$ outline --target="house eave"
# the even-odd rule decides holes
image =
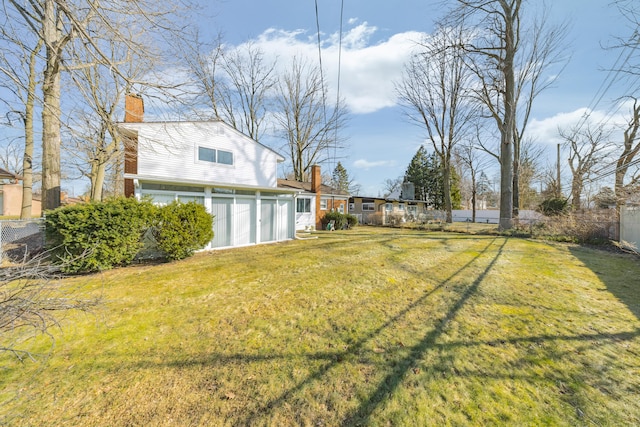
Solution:
[[[136,181],[141,181],[166,184],[171,184],[199,186],[207,187],[226,188],[241,189],[245,190],[260,191],[278,192],[296,194],[300,192],[299,190],[275,187],[267,187],[236,184],[212,181],[181,179],[173,179],[165,177],[152,176],[148,175],[128,174],[124,174],[124,179],[132,179]]]

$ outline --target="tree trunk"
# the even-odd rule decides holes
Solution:
[[[476,179],[475,172],[472,167],[471,171],[471,175],[472,195],[472,222],[475,223],[476,221],[476,212],[477,206],[476,208],[477,198],[477,183]]]
[[[520,196],[520,144],[518,141],[514,141],[513,155],[514,159],[513,164],[513,218],[519,218]]]
[[[54,209],[60,206],[60,150],[61,146],[60,123],[60,72],[59,68],[61,55],[54,0],[46,0],[43,24],[43,36],[46,52],[46,61],[43,84],[42,137],[42,210]]]
[[[505,19],[504,50],[503,72],[504,78],[504,120],[502,124],[500,160],[501,178],[500,213],[499,230],[510,230],[513,226],[513,213],[514,159],[513,150],[514,132],[516,120],[516,91],[514,61],[517,47],[516,40],[519,22],[519,14],[520,1],[517,1],[515,7],[502,2]]]
[[[25,219],[31,218],[32,214],[33,164],[34,142],[34,116],[35,94],[37,83],[36,70],[35,68],[37,57],[42,45],[42,41],[40,39],[30,55],[28,89],[27,98],[25,106],[25,118],[24,122],[25,130],[25,144],[22,173],[23,180],[22,193],[22,202],[20,218]]]
[[[91,167],[90,182],[91,180],[90,199],[92,201],[102,201],[103,197],[103,190],[106,174],[106,169],[107,161],[100,156],[91,163]]]
[[[575,211],[579,211],[581,208],[581,201],[582,185],[581,178],[577,177],[575,174],[572,183],[572,209]]]
[[[444,197],[445,219],[446,223],[452,223],[452,208],[451,193],[450,174],[451,176],[450,162],[448,161],[443,164],[443,189]]]

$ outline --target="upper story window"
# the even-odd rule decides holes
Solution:
[[[218,159],[218,163],[229,165],[233,165],[233,153],[228,151],[218,150],[217,151]]]
[[[220,150],[204,147],[198,147],[198,160],[207,162],[223,164],[229,165],[233,165],[233,153],[228,151]]]

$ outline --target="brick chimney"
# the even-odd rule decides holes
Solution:
[[[127,94],[125,97],[125,112],[124,123],[139,123],[143,122],[144,110],[144,103],[142,97],[136,94]]]
[[[311,190],[315,195],[315,217],[316,229],[321,230],[322,228],[322,224],[321,219],[323,215],[320,208],[321,204],[321,186],[322,182],[321,173],[321,169],[319,165],[312,165],[311,170]]]
[[[123,137],[125,154],[124,165],[124,173],[129,174],[137,174],[138,152],[138,138],[136,132],[135,136],[129,135]],[[139,123],[143,122],[144,110],[144,104],[143,100],[139,95],[133,94],[127,94],[125,97],[125,112],[124,123]],[[132,197],[135,193],[134,179],[124,178],[124,193],[125,197]]]

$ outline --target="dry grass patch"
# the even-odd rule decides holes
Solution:
[[[640,264],[637,259],[573,246],[497,237],[358,227],[346,232],[318,233],[318,239],[198,254],[190,260],[154,266],[136,266],[82,279],[109,302],[93,317],[79,316],[64,325],[54,355],[44,364],[19,364],[3,359],[0,386],[4,389],[3,422],[18,425],[390,425],[486,424],[550,425],[631,425],[640,423],[640,308]]]

